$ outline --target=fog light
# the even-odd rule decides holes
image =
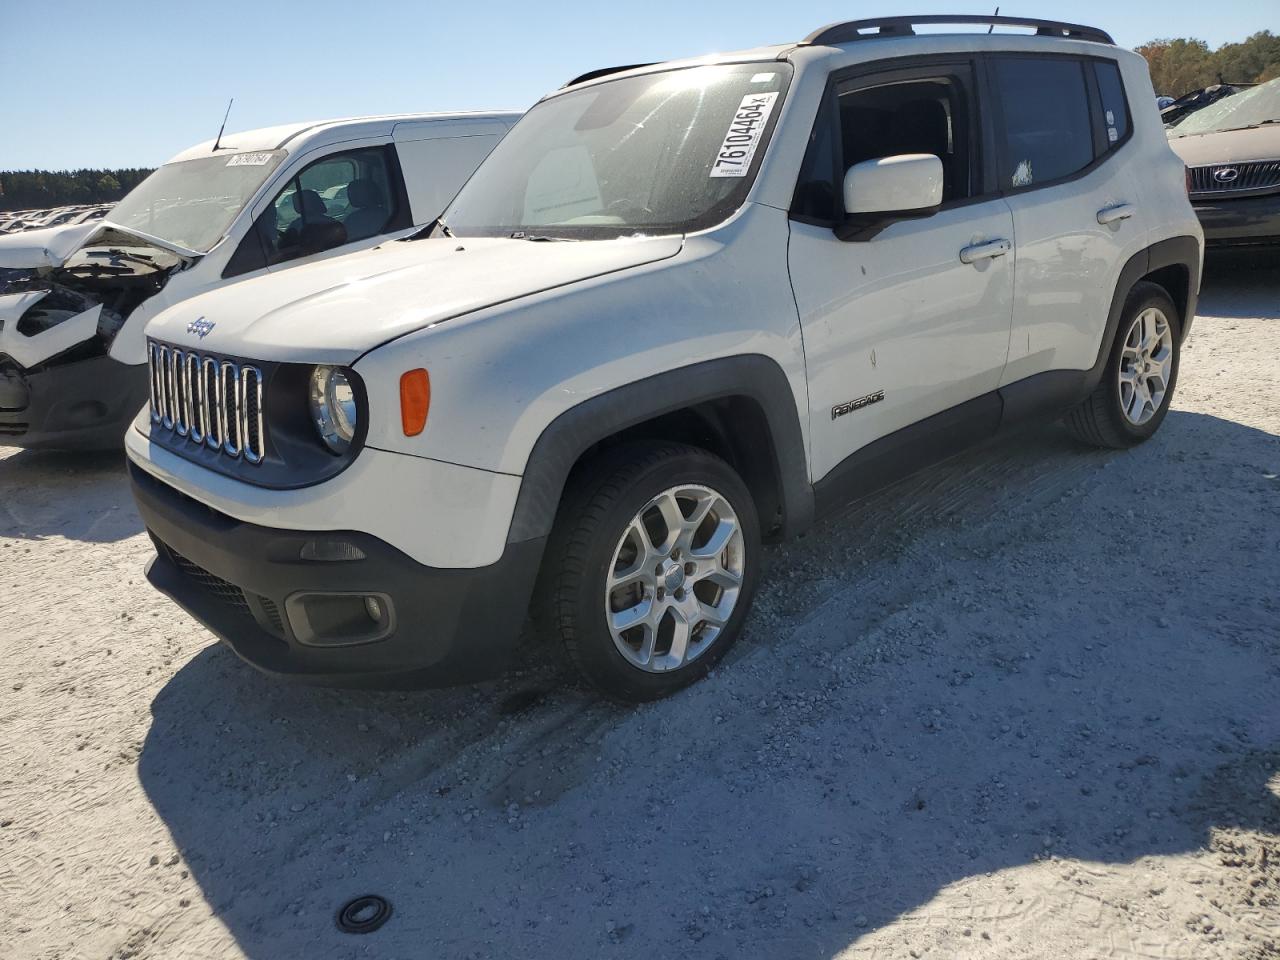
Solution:
[[[386,639],[395,631],[395,616],[393,602],[387,594],[345,593],[297,593],[285,599],[285,612],[293,634],[299,643],[309,646],[334,647],[370,643]]]
[[[336,562],[362,560],[366,558],[365,553],[355,545],[343,540],[332,540],[319,539],[307,541],[300,550],[300,559],[311,561]]]

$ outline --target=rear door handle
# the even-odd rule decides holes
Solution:
[[[1128,219],[1135,215],[1136,209],[1133,204],[1123,203],[1102,209],[1097,214],[1097,222],[1102,225],[1106,225]]]
[[[961,262],[968,264],[972,264],[982,260],[1003,256],[1011,251],[1012,245],[1008,239],[996,239],[964,247],[959,254]]]

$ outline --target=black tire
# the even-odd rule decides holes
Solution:
[[[1065,426],[1080,441],[1098,447],[1117,449],[1130,448],[1150,438],[1158,429],[1166,415],[1175,390],[1179,371],[1182,319],[1173,301],[1161,286],[1145,281],[1136,284],[1127,297],[1102,378],[1091,394],[1064,417]],[[1138,316],[1151,307],[1159,309],[1168,320],[1172,341],[1172,362],[1169,380],[1161,404],[1144,424],[1134,424],[1126,416],[1122,406],[1119,375],[1126,337]]]
[[[678,443],[648,442],[620,446],[582,469],[567,492],[548,546],[541,589],[546,623],[558,629],[571,660],[587,681],[609,698],[624,702],[642,702],[662,698],[702,678],[740,635],[757,583],[761,547],[758,518],[753,500],[741,478],[726,462],[702,449]],[[737,517],[742,536],[743,558],[742,580],[735,606],[720,632],[696,658],[668,672],[649,672],[629,662],[617,648],[605,617],[605,585],[618,545],[633,518],[655,497],[684,483],[708,487],[725,499]]]

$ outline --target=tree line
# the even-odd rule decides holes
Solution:
[[[1242,42],[1225,44],[1213,52],[1203,40],[1185,38],[1152,40],[1136,49],[1148,62],[1156,94],[1176,97],[1216,83],[1260,83],[1280,77],[1280,37],[1269,31],[1259,31]]]
[[[113,203],[119,200],[153,171],[145,168],[99,169],[83,169],[67,171],[33,170],[17,171],[0,171],[0,210],[40,209],[77,204]]]

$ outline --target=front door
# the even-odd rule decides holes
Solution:
[[[833,79],[811,143],[792,213],[789,267],[803,331],[810,395],[813,478],[817,482],[867,444],[997,389],[1006,360],[1012,315],[1013,278],[1012,215],[1008,204],[992,191],[994,179],[978,162],[984,137],[974,92],[972,63],[959,61]],[[944,165],[943,206],[930,217],[896,222],[869,240],[841,241],[832,229],[842,215],[842,173],[857,161],[909,153],[938,154]]]

